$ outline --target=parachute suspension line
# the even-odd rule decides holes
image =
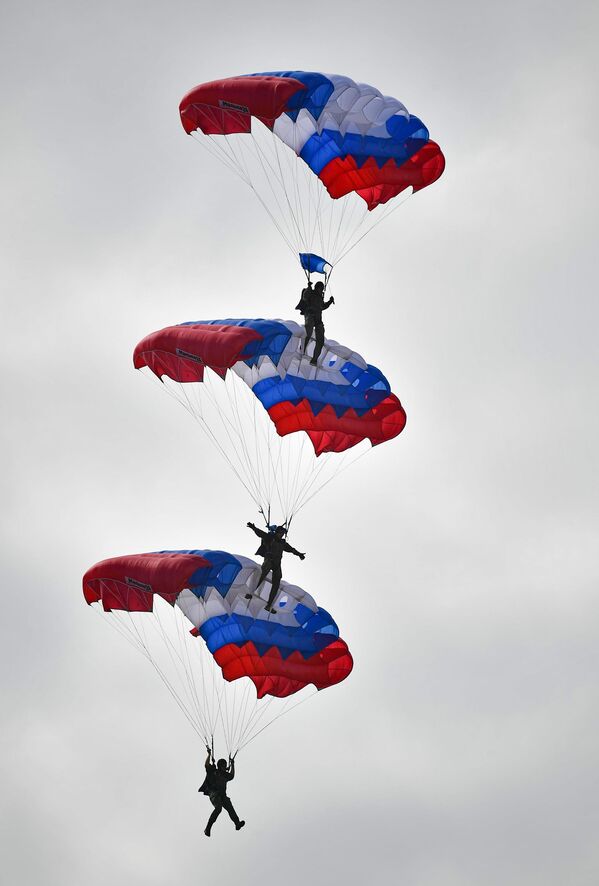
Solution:
[[[225,136],[225,143],[229,149],[229,155],[221,145],[216,143],[212,136],[208,136],[216,151],[210,151],[205,141],[197,137],[196,133],[192,133],[195,141],[236,174],[246,185],[250,187],[265,210],[286,243],[290,251],[294,252],[293,246],[287,235],[261,195],[254,185],[251,179],[244,173],[243,169],[235,159],[235,155],[231,158],[231,149]],[[281,212],[281,214],[284,220],[284,216]]]
[[[253,499],[257,505],[265,510],[267,505],[273,501],[273,485],[282,510],[290,516],[293,491],[291,487],[291,457],[294,445],[299,446],[301,441],[302,450],[306,450],[305,436],[301,435],[298,440],[289,442],[278,440],[276,461],[273,457],[272,441],[279,438],[273,426],[268,422],[257,423],[257,410],[262,410],[260,404],[252,397],[251,415],[247,419],[251,421],[254,430],[253,439],[258,443],[262,438],[264,445],[257,445],[258,455],[253,464],[248,449],[248,440],[250,436],[241,422],[235,432],[235,437],[239,442],[245,458],[247,480],[246,489],[250,483],[254,490]],[[238,398],[237,386],[243,383],[234,372],[227,375],[226,388],[230,407],[236,421],[243,415],[243,403],[248,404],[247,396],[240,402]],[[222,379],[215,380],[207,373],[205,379],[208,383],[207,392],[216,408],[218,402],[213,385],[222,383]],[[224,416],[219,412],[221,424]],[[280,482],[286,478],[287,486]]]
[[[293,192],[295,203],[295,211],[292,210],[299,238],[296,253],[306,251],[308,248],[306,219],[304,213],[305,196],[302,195],[299,177],[300,169],[297,152],[297,143],[292,147],[283,144],[277,136],[271,130],[271,142],[273,146],[282,187],[286,195],[288,190],[285,183],[287,176],[293,185]],[[287,175],[283,171],[282,164],[286,167]],[[309,201],[308,199],[307,211],[309,212]]]
[[[140,653],[143,657],[147,657],[143,649],[134,637],[130,633],[130,632],[119,623],[118,620],[114,621],[108,618],[108,614],[103,608],[101,603],[98,607],[92,606],[90,607],[94,613],[109,625],[111,629],[125,640],[136,652]]]
[[[274,696],[269,696],[259,708],[258,703],[258,697],[256,701],[247,723],[242,733],[240,741],[243,742],[247,734],[250,734],[252,730],[256,728],[263,719],[275,698]]]
[[[324,458],[321,457],[318,464],[308,473],[299,490],[293,502],[292,513],[295,515],[298,511],[298,504],[305,495],[306,486],[310,490],[318,481],[323,472],[328,465],[329,458],[327,459],[328,453],[324,453]],[[321,487],[319,486],[317,490],[318,492]]]
[[[320,492],[330,482],[335,478],[341,469],[341,465],[348,454],[346,452],[341,459],[334,459],[335,468],[332,474],[325,481],[320,482],[322,476],[328,463],[330,453],[323,453],[324,457],[327,461],[323,461],[313,470],[312,475],[308,477],[300,490],[294,503],[294,513],[297,514],[308,500]]]
[[[197,657],[199,659],[201,672],[201,682],[203,702],[203,708],[207,713],[207,718],[209,722],[209,729],[211,738],[213,739],[214,731],[214,724],[210,712],[207,699],[205,674],[204,665],[204,658],[199,643],[198,643],[196,659]],[[213,681],[214,683],[214,666],[211,670]]]
[[[369,218],[369,212],[366,206],[363,206],[363,209],[357,222],[353,226],[347,225],[344,235],[341,241],[341,245],[339,249],[340,257],[346,254],[348,247],[352,240],[359,236],[362,228]],[[368,226],[361,236],[365,236],[374,225],[374,221],[373,224]]]
[[[191,411],[195,419],[201,426],[228,463],[252,499],[258,504],[260,500],[259,491],[255,489],[255,485],[251,471],[246,470],[244,471],[243,464],[236,451],[225,423],[223,419],[219,416],[227,437],[231,445],[232,453],[234,453],[238,462],[238,467],[236,467],[231,457],[218,439],[207,421],[200,415]],[[244,472],[246,480],[244,480],[240,472]],[[210,398],[208,390],[206,395]]]
[[[250,185],[256,195],[263,204],[277,228],[284,238],[291,251],[295,253],[293,226],[291,221],[295,222],[293,215],[290,221],[285,212],[273,183],[276,180],[288,204],[284,181],[278,177],[276,171],[261,147],[256,136],[252,136],[251,143],[254,157],[259,162],[264,177],[274,198],[280,218],[279,223],[275,219],[274,214],[267,206],[260,193],[251,181]],[[286,228],[286,235],[283,231],[283,223]],[[267,165],[270,171],[270,176],[266,167]]]
[[[190,662],[186,663],[184,655],[189,653],[189,642],[181,633],[181,627],[176,611],[174,614],[175,626],[179,648],[176,648],[166,632],[156,604],[153,613],[160,631],[159,635],[163,642],[187,698],[187,708],[195,711],[196,720],[203,733],[208,734],[209,730],[204,713],[200,707],[192,668]],[[182,670],[182,674],[178,671],[177,660]],[[153,625],[156,629],[156,624],[152,621]]]
[[[277,178],[281,186],[296,233],[295,249],[296,253],[300,251],[304,239],[303,230],[300,218],[297,184],[294,176],[291,174],[290,180],[293,184],[293,188],[290,188],[285,185],[285,176],[283,171],[279,149],[279,139],[275,136],[273,131],[270,129],[270,147],[273,157],[273,164],[276,164],[276,168],[278,172]],[[295,203],[295,208],[290,201],[293,196]]]
[[[205,138],[199,139],[197,136],[197,131],[192,133],[195,142],[201,146],[208,153],[220,162],[247,185],[251,187],[251,183],[248,180],[242,168],[236,163],[235,158],[230,156],[221,144],[215,141],[212,135],[207,136],[208,142]]]
[[[268,503],[268,508],[270,513],[274,489],[280,503],[282,494],[279,484],[278,471],[278,462],[276,465],[273,459],[272,444],[274,433],[273,427],[269,420],[265,420],[264,409],[257,399],[252,396],[252,421],[257,455],[263,466],[263,471],[266,478],[266,499]],[[258,410],[262,413],[260,421],[258,418]],[[282,447],[278,447],[278,454],[280,457]],[[257,444],[262,440],[262,446]]]
[[[367,449],[363,449],[363,451],[357,455],[350,461],[343,465],[340,465],[330,477],[308,497],[303,500],[298,506],[295,513],[299,513],[299,511],[341,473],[360,459],[369,452],[372,447]]]
[[[221,721],[223,728],[223,733],[225,737],[227,752],[230,753],[231,747],[231,741],[229,725],[228,698],[227,690],[223,692],[224,704],[224,716],[221,709]]]
[[[253,430],[253,434],[252,438],[254,442],[254,457],[262,472],[264,479],[264,489],[265,493],[264,497],[270,510],[271,492],[271,481],[269,465],[264,466],[259,447],[259,440],[260,436],[259,429],[256,419],[256,398],[252,396],[250,409],[251,415],[251,422]]]
[[[405,195],[399,203],[396,198],[387,206],[387,211],[382,213],[373,223],[370,227],[369,227],[356,239],[347,246],[337,261],[337,263],[354,249],[368,233],[369,233],[383,221],[385,220],[405,203],[413,193],[412,186],[406,189]],[[359,233],[356,230],[355,234]]]
[[[347,243],[355,234],[363,224],[368,215],[368,210],[366,205],[363,200],[353,193],[348,195],[344,198],[347,202],[349,209],[349,213],[345,215],[343,224],[340,228],[338,234],[335,244],[335,255],[342,253]]]
[[[161,675],[164,682],[179,701],[179,705],[186,713],[188,720],[196,723],[196,732],[206,738],[208,730],[203,712],[195,705],[194,693],[190,684],[191,675],[187,669],[181,654],[174,646],[167,634],[162,623],[156,604],[152,611],[153,618],[148,620],[148,628],[151,624],[157,636],[163,643],[173,668],[173,672],[181,686],[181,690],[177,690],[176,686],[166,673],[164,668],[159,667],[152,654],[143,624],[140,620],[139,625],[132,620],[131,613],[127,613],[131,626],[143,636],[144,646],[148,651],[152,663]],[[183,670],[186,680],[182,677],[179,667]],[[192,713],[195,708],[195,721]]]
[[[259,499],[241,474],[212,430],[210,426],[204,419],[202,415],[201,402],[198,396],[199,409],[195,409],[188,398],[184,384],[173,382],[177,387],[179,394],[172,390],[169,384],[164,381],[165,376],[158,380],[151,371],[149,374],[143,373],[145,377],[149,377],[155,383],[159,384],[168,394],[188,411],[194,420],[202,429],[212,443],[229,465],[233,472],[255,503],[259,505]]]
[[[297,488],[299,480],[300,469],[304,458],[307,435],[302,434],[302,439],[299,456],[297,460],[295,474],[292,488],[290,489],[290,493],[285,512],[285,521],[288,526],[294,512],[294,506]]]
[[[237,377],[229,370],[222,381],[224,385],[231,412],[237,424],[237,429],[219,408],[217,395],[212,386],[212,379],[210,385],[209,392],[214,406],[226,431],[225,418],[232,428],[242,451],[246,466],[248,480],[253,486],[261,504],[264,500],[263,492],[260,482],[260,472],[258,466],[253,465],[247,442],[247,435],[242,425],[242,416],[237,398],[237,392],[236,387]],[[234,450],[236,446],[228,435]]]
[[[215,435],[210,426],[204,419],[202,413],[202,404],[200,390],[197,391],[198,410],[190,409],[192,415],[201,421],[202,426],[220,450],[256,504],[261,504],[261,493],[256,484],[254,475],[251,467],[243,434],[236,432],[229,418],[225,416],[219,406],[218,400],[212,386],[211,370],[206,367],[204,375],[204,382],[206,394],[213,406],[231,446],[232,453],[238,460],[239,470],[236,469],[230,456]],[[246,464],[244,469],[243,462],[236,449],[228,425],[232,427],[241,445]],[[226,377],[222,379],[231,406],[230,396],[226,384]],[[243,472],[247,482],[243,480],[239,471]],[[183,390],[184,395],[187,399],[186,391]],[[182,389],[186,387],[181,384]]]
[[[232,739],[232,746],[233,756],[237,753],[239,746],[248,723],[252,720],[258,707],[258,699],[255,694],[248,714],[248,706],[250,705],[251,689],[256,689],[247,677],[246,696],[246,702],[243,709],[243,713],[238,719],[238,727]]]
[[[282,510],[284,511],[283,492],[280,487],[279,482],[279,475],[282,474],[281,468],[281,464],[284,448],[282,444],[277,447],[276,463],[273,461],[271,444],[274,432],[273,433],[272,427],[269,426],[267,437],[267,445],[269,461],[272,471],[273,478],[278,500]]]
[[[273,462],[271,442],[274,435],[273,427],[269,421],[257,422],[257,410],[265,411],[253,395],[249,410],[251,414],[248,418],[252,424],[256,458],[257,471],[261,472],[262,478],[261,489],[263,493],[263,499],[268,505],[269,511],[272,500],[272,486],[273,478],[276,487],[279,500],[281,501],[282,495],[278,482],[277,471]],[[234,374],[234,392],[242,383]],[[248,404],[247,391],[244,386],[244,392],[246,396],[241,398]],[[279,447],[279,456],[283,448]],[[259,446],[260,441],[263,445]]]
[[[251,419],[256,452],[256,463],[261,466],[262,474],[264,478],[264,495],[269,511],[273,498],[273,482],[276,489],[278,499],[281,504],[283,503],[283,492],[279,485],[279,466],[283,448],[282,446],[277,447],[278,451],[277,464],[274,463],[272,453],[272,441],[276,435],[272,423],[265,421],[257,422],[257,410],[264,411],[261,405],[252,395],[251,400]],[[241,381],[233,374],[235,385],[242,385]],[[264,444],[262,447],[258,445],[261,440]],[[244,387],[244,393],[248,390]],[[245,399],[247,404],[247,395]]]
[[[335,224],[329,226],[329,237],[327,245],[328,253],[329,254],[334,257],[336,263],[337,250],[337,246],[341,230],[343,226],[346,217],[349,201],[346,197],[340,199],[340,213],[336,213],[338,217]],[[339,201],[335,201],[334,205],[335,209],[339,205]],[[331,238],[334,234],[334,238],[331,244]]]
[[[324,207],[321,208],[321,205],[324,189],[319,180],[319,184],[322,187],[317,187],[318,195],[318,213],[317,217],[320,240],[320,248],[322,256],[329,257],[325,256],[324,243],[323,216]]]
[[[286,243],[290,251],[294,252],[290,233],[283,230],[282,223],[288,224],[275,190],[272,185],[271,178],[264,169],[263,162],[259,159],[263,168],[263,173],[269,185],[278,207],[280,220],[277,219],[256,187],[244,157],[243,165],[234,149],[232,142],[226,134],[223,140],[215,141],[212,135],[207,136],[215,151],[210,151],[204,139],[200,139],[193,133],[196,142],[205,147],[214,156],[237,175],[252,190]],[[240,153],[243,154],[243,141]]]
[[[244,726],[247,721],[248,713],[248,707],[253,689],[255,693],[255,687],[249,678],[246,678],[241,700],[238,706],[238,715],[236,718],[235,727],[232,738],[232,745],[233,757],[237,752]],[[255,709],[258,703],[257,696],[254,696],[253,707]]]
[[[228,438],[234,453],[239,460],[241,469],[243,469],[243,463],[236,448],[235,443],[229,431],[229,427],[239,445],[245,464],[245,471],[248,482],[253,486],[258,500],[262,500],[260,485],[252,468],[252,464],[246,441],[246,436],[242,427],[241,417],[237,403],[232,400],[229,379],[235,391],[235,383],[231,372],[227,372],[221,382],[224,386],[231,414],[237,426],[233,422],[220,408],[220,401],[217,393],[214,389],[212,376],[209,377],[206,390],[209,397]],[[201,391],[198,389],[198,399],[201,400]]]
[[[158,601],[155,601],[152,613],[153,618],[149,621],[159,638],[163,642],[168,655],[175,675],[182,687],[183,691],[183,695],[177,692],[183,703],[186,696],[186,709],[193,707],[193,694],[189,690],[189,683],[186,688],[183,678],[181,677],[175,656],[179,661],[179,665],[183,664],[179,652],[173,653],[172,644],[165,632],[157,609]],[[144,624],[141,622],[138,629],[137,623],[135,626],[144,636],[144,643],[149,647]],[[133,620],[129,613],[129,619],[133,625]],[[169,679],[169,683],[175,688],[174,684]]]
[[[253,133],[250,139],[245,142],[248,153],[251,148],[254,157],[260,165],[262,174],[268,185],[276,204],[280,218],[278,222],[253,182],[250,179],[250,186],[268,213],[292,252],[296,252],[294,243],[297,237],[297,223],[295,236],[291,222],[295,222],[283,179],[279,176],[273,164],[266,154],[260,143],[260,137]],[[273,183],[274,181],[278,182],[279,187],[288,206],[291,220],[287,217]],[[286,225],[287,233],[283,232],[282,224]],[[268,132],[268,127],[263,126]]]
[[[215,718],[215,724],[220,721],[226,745],[229,746],[229,740],[226,731],[225,723],[222,711],[222,703],[224,698],[226,704],[227,695],[226,691],[227,683],[224,681],[221,687],[216,693],[218,700],[218,706]]]
[[[273,461],[271,442],[272,432],[270,425],[266,429],[263,424],[264,435],[266,441],[268,472],[269,479],[268,488],[268,523],[270,523],[271,504],[273,495],[273,482],[278,494],[278,486],[277,469]],[[253,419],[254,432],[257,446],[257,429],[259,422],[257,422],[257,412],[259,408],[257,398],[252,397]],[[281,450],[279,448],[279,456]]]
[[[179,639],[179,646],[184,649],[186,662],[185,671],[191,686],[192,693],[199,719],[207,722],[209,734],[213,733],[212,725],[209,716],[205,717],[205,704],[203,707],[199,697],[198,689],[195,677],[195,669],[191,661],[189,632],[183,623],[183,619],[175,611],[175,622]],[[195,638],[194,647],[199,650],[199,640]],[[200,653],[198,657],[202,666],[202,657]]]
[[[179,695],[155,660],[148,648],[147,643],[140,633],[136,625],[131,618],[131,613],[126,612],[130,625],[130,629],[132,633],[137,639],[144,654],[147,659],[154,668],[174,700],[181,710],[196,733],[203,739],[202,731],[190,715]]]
[[[312,698],[317,694],[319,690],[315,688],[311,694],[301,699],[291,706],[287,706],[260,729],[244,741],[239,747],[237,752],[242,750],[256,738],[267,728],[283,716]]]
[[[302,239],[302,233],[297,218],[290,201],[281,167],[280,160],[274,134],[268,127],[264,127],[270,134],[270,143],[275,147],[273,151],[277,166],[277,170],[267,156],[261,144],[259,136],[254,136],[254,146],[265,176],[267,178],[272,190],[272,182],[265,168],[265,162],[270,170],[272,175],[279,184],[281,188],[293,225],[289,225],[292,231],[295,227],[295,247]],[[283,214],[279,201],[277,200],[279,211]],[[297,248],[292,250],[297,254]]]
[[[250,697],[250,689],[253,685],[248,677],[246,678],[242,701],[239,708],[239,715],[237,719],[236,729],[233,741],[233,748],[236,753],[236,751],[240,742],[240,737],[242,733],[242,728],[243,724],[246,720],[247,709]],[[255,704],[257,704],[257,699],[255,699]]]
[[[264,489],[265,494],[263,497],[270,503],[269,479],[262,463],[258,444],[259,440],[258,429],[256,421],[255,404],[255,397],[252,397],[251,416],[251,420],[253,428],[254,458],[258,468],[258,485]],[[261,476],[263,479],[263,485],[261,485]],[[235,390],[236,404],[237,402],[237,396]]]
[[[299,179],[300,165],[297,161],[295,161],[290,150],[287,154],[292,172],[292,178],[294,185],[295,198],[298,217],[301,217],[301,222],[303,234],[302,243],[302,251],[308,251],[308,247],[307,234],[309,230],[309,211],[310,207],[309,188],[308,189],[308,199],[303,201],[300,191],[300,183]],[[308,218],[307,224],[304,214],[304,202],[307,204]],[[297,157],[297,143],[296,141],[292,150]],[[279,147],[277,144],[277,156],[279,159]]]
[[[258,457],[260,452],[258,445],[258,440],[259,436],[258,429],[260,425],[264,440],[266,444],[266,453],[268,477],[267,491],[268,513],[268,523],[270,523],[270,513],[273,494],[273,481],[275,486],[279,500],[281,499],[281,492],[279,488],[277,472],[279,467],[273,463],[272,450],[271,442],[273,433],[271,424],[264,422],[261,423],[257,421],[257,410],[262,408],[261,403],[258,407],[258,402],[256,398],[252,396],[252,411],[254,438]],[[278,455],[281,455],[282,447],[279,447]]]

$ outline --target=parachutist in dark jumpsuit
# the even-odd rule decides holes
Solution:
[[[215,766],[214,759],[211,749],[207,746],[208,755],[205,762],[206,778],[198,791],[208,795],[214,809],[211,814],[204,832],[206,836],[210,836],[212,827],[224,806],[238,831],[245,825],[245,821],[240,820],[231,802],[226,793],[227,783],[235,777],[235,768],[234,759],[229,758],[229,762],[220,758]]]
[[[274,531],[268,532],[259,529],[252,523],[248,521],[247,526],[253,530],[262,540],[256,553],[264,558],[257,588],[263,583],[270,571],[272,584],[268,600],[265,608],[272,613],[277,613],[272,605],[278,592],[282,576],[281,565],[282,556],[284,552],[292,553],[303,560],[305,556],[290,545],[284,540],[285,526],[277,526]],[[252,595],[247,593],[246,598],[251,599]]]
[[[323,281],[318,281],[312,290],[311,282],[303,291],[300,301],[296,307],[304,315],[306,335],[304,346],[304,354],[314,331],[315,333],[315,348],[310,364],[316,365],[324,343],[325,330],[322,320],[322,312],[335,303],[332,295],[325,303],[324,298],[324,285]]]

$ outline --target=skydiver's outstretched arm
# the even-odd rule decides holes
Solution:
[[[205,761],[205,767],[207,771],[208,769],[212,759],[212,764],[214,761],[212,755],[212,751],[210,747],[206,744],[207,756],[207,757]]]
[[[297,556],[302,560],[305,558],[305,554],[298,551],[286,542],[284,542],[284,550]]]
[[[267,537],[268,533],[261,530],[256,527],[252,522],[247,522],[247,527],[252,529],[256,535],[263,539]]]
[[[322,311],[328,309],[331,305],[335,303],[334,297],[332,295],[327,301],[323,303]]]

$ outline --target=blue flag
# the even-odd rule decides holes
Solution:
[[[324,268],[332,270],[332,265],[323,258],[311,253],[300,253],[299,256],[302,268],[310,273],[319,273],[324,274],[330,272]]]

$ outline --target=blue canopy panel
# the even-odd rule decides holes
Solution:
[[[306,660],[331,644],[339,635],[338,627],[326,610],[320,608],[303,627],[295,627],[233,613],[214,616],[205,621],[200,628],[199,633],[207,644],[209,651],[213,654],[222,647],[232,644],[241,647],[251,641],[261,655],[275,646],[284,660],[294,652],[300,652]]]
[[[317,415],[328,405],[332,406],[338,417],[343,416],[349,409],[353,409],[359,417],[375,408],[390,395],[390,386],[383,374],[375,367],[368,365],[366,369],[362,369],[348,361],[341,370],[341,374],[350,381],[350,384],[336,384],[327,380],[323,381],[317,379],[305,378],[287,373],[283,379],[277,374],[259,381],[254,385],[253,391],[267,410],[280,403],[287,402],[296,404],[307,399],[314,414]]]

